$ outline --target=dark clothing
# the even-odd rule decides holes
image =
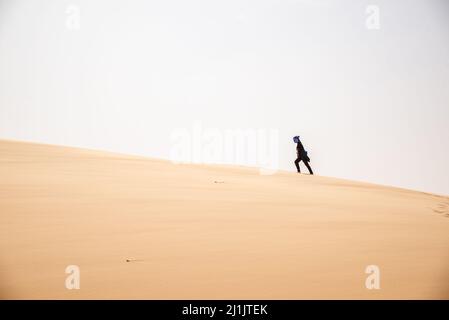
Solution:
[[[297,172],[300,173],[301,171],[300,172],[299,161],[300,163],[301,159],[306,166],[309,172],[309,174],[313,175],[313,172],[309,164],[309,161],[305,160],[298,157],[295,161],[295,165],[297,169]]]
[[[298,157],[299,157],[303,158],[306,154],[306,152],[300,140],[298,140],[297,147],[297,153]]]
[[[301,161],[303,161],[307,168],[310,174],[313,175],[313,172],[309,164],[310,159],[307,154],[301,142],[302,141],[298,141],[297,146],[297,158],[294,163],[297,169],[297,172],[301,173],[299,165],[300,160]]]

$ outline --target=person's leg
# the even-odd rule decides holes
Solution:
[[[300,167],[299,166],[300,158],[297,158],[294,162],[297,169],[297,172],[300,173]]]
[[[309,171],[310,174],[313,175],[313,172],[310,166],[308,161],[304,161],[304,163]]]

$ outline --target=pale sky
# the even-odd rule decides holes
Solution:
[[[110,0],[0,0],[0,139],[14,139],[99,149],[169,159],[172,146],[171,134],[180,128],[191,130],[198,122],[205,128],[215,128],[222,132],[229,129],[278,130],[279,168],[294,171],[295,147],[291,137],[299,134],[312,160],[311,164],[316,174],[383,184],[449,195],[449,0],[340,0],[220,0],[166,0],[162,1]],[[378,28],[373,28],[373,17],[368,5],[379,9]]]

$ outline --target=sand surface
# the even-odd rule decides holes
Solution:
[[[166,161],[72,148],[0,140],[0,299],[107,299],[111,298],[138,299],[370,299],[449,298],[449,198],[420,192],[324,177],[284,172],[269,176],[259,175],[257,169],[237,167],[198,165],[176,165]],[[80,290],[68,290],[65,286],[67,265],[77,265],[80,269]],[[367,265],[377,265],[380,270],[380,290],[368,290],[365,286]]]

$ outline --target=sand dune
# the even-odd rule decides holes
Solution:
[[[113,298],[138,299],[268,299],[349,298],[364,299],[449,298],[449,198],[401,189],[316,176],[301,175],[285,172],[270,176],[259,175],[256,169],[223,166],[175,165],[170,162],[80,149],[0,140],[0,298],[81,299]],[[365,286],[367,265],[377,265],[380,269],[380,290],[368,290]],[[65,286],[67,265],[80,266],[80,290],[68,290]]]

